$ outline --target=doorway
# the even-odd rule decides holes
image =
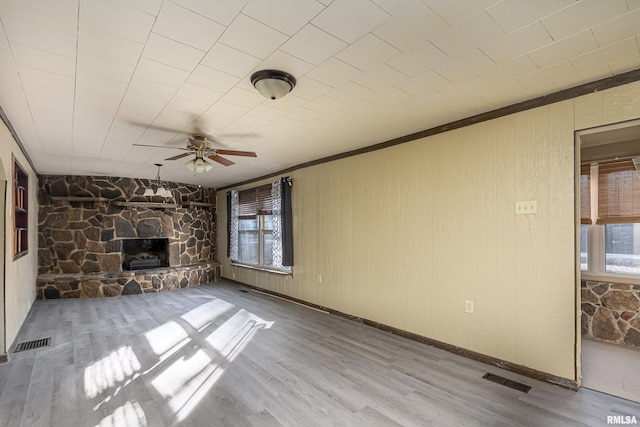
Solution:
[[[640,119],[576,132],[576,145],[578,154],[580,226],[577,235],[579,251],[576,255],[580,280],[580,346],[581,386],[634,401],[640,402]]]
[[[6,333],[6,321],[5,298],[6,291],[5,284],[6,240],[7,242],[6,236],[7,224],[5,216],[7,203],[6,196],[6,188],[7,184],[6,175],[2,165],[0,162],[0,363],[7,362]]]

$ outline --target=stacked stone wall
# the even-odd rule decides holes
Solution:
[[[112,177],[70,176],[40,176],[39,181],[38,274],[38,293],[41,298],[60,296],[109,296],[128,292],[117,288],[135,289],[136,293],[149,292],[178,287],[184,284],[204,283],[217,273],[190,267],[208,265],[215,262],[215,210],[208,206],[192,205],[188,203],[215,204],[215,190],[180,183],[167,183],[175,199],[148,198],[142,195],[152,184],[149,180]],[[167,238],[169,269],[142,274],[147,277],[155,276],[155,280],[140,278],[141,274],[134,274],[135,279],[128,279],[126,274],[115,278],[117,274],[123,272],[122,241],[131,238]],[[101,282],[98,292],[94,292],[96,279]],[[121,202],[135,202],[124,207]],[[176,207],[162,208],[174,203]],[[158,206],[148,206],[152,201]],[[136,282],[126,287],[131,280]],[[88,283],[84,291],[82,285]]]
[[[589,281],[583,281],[581,291],[582,323],[581,327],[583,335],[612,342],[640,347],[640,285]]]

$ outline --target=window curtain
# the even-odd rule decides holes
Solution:
[[[281,213],[282,227],[282,264],[285,266],[293,266],[294,262],[293,233],[292,195],[292,179],[289,177],[285,177],[280,180],[281,192],[282,214]]]
[[[230,213],[228,222],[229,224],[229,242],[228,246],[229,258],[232,260],[238,260],[238,249],[239,227],[239,198],[238,191],[233,190],[228,193],[229,195],[230,203],[228,203],[228,209]]]

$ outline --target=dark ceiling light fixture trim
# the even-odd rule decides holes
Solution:
[[[275,70],[261,70],[252,74],[251,78],[251,82],[258,92],[268,99],[275,100],[281,98],[290,92],[296,86],[296,79],[290,74],[283,71]]]
[[[256,182],[269,178],[290,173],[297,170],[374,151],[409,142],[426,137],[450,131],[512,114],[547,105],[608,89],[640,81],[640,68],[631,71],[585,84],[504,107],[425,130],[393,139],[366,147],[318,159],[291,167],[274,173],[218,188],[217,192]]]

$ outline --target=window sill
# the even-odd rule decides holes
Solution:
[[[582,280],[602,282],[618,283],[627,284],[632,284],[636,285],[640,284],[640,278],[638,275],[616,274],[609,273],[609,274],[596,275],[585,272],[581,272],[581,278]]]
[[[233,261],[232,260],[231,265],[235,267],[239,267],[248,269],[261,271],[282,275],[292,275],[292,271],[290,269],[289,271],[269,268],[246,264],[244,264],[237,262]]]

